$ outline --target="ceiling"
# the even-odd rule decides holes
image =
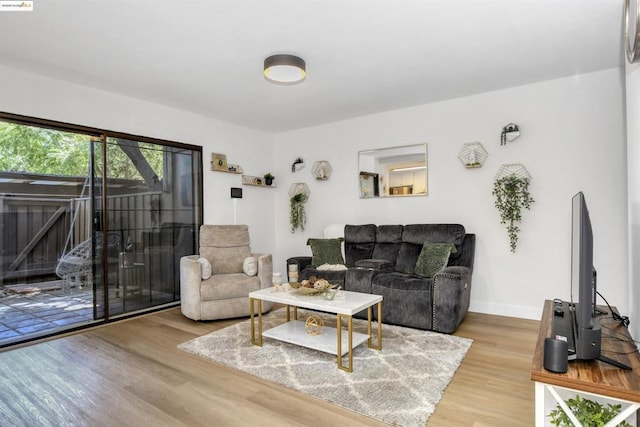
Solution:
[[[623,66],[623,0],[338,0],[258,0],[180,0],[35,0],[33,12],[0,12],[0,64],[181,109],[253,129],[276,133],[365,115],[588,72]],[[263,59],[274,53],[294,53],[306,59],[308,78],[301,84],[285,86],[267,82],[262,75]]]

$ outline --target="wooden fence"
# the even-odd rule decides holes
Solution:
[[[89,198],[55,198],[22,196],[0,195],[0,284],[17,283],[30,283],[55,278],[55,268],[61,256],[91,236],[91,214]],[[158,227],[160,222],[162,192],[149,192],[108,197],[108,230],[121,232],[124,244],[128,238],[133,242],[139,241],[143,230]]]

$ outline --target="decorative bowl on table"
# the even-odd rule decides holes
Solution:
[[[300,282],[290,283],[290,286],[296,290],[296,292],[305,295],[312,295],[317,294],[324,293],[336,287],[324,279],[319,279],[315,276],[311,276],[311,277]]]

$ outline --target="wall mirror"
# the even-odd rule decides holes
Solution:
[[[428,194],[428,185],[427,172],[428,168],[427,157],[427,144],[419,144],[396,147],[359,151],[359,190],[360,198],[393,197],[424,196]]]

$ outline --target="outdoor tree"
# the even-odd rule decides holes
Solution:
[[[0,122],[0,171],[25,173],[84,177],[88,175],[91,137],[86,135],[6,122]],[[163,151],[152,145],[138,142],[109,138],[107,142],[107,153],[108,161],[107,174],[108,178],[143,179],[151,191],[161,190],[163,165]],[[101,176],[102,152],[98,144],[96,152],[96,173]]]

